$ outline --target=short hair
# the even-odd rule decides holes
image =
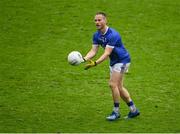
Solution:
[[[97,11],[96,15],[101,15],[105,17],[106,19],[107,16],[105,12],[100,12],[102,11],[98,12]]]

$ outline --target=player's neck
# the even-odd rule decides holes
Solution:
[[[108,27],[107,25],[102,29],[100,31],[103,35],[107,33]]]

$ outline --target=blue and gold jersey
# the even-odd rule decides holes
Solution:
[[[123,44],[119,33],[115,30],[111,28],[108,28],[106,32],[103,34],[99,31],[95,32],[93,36],[93,44],[96,45],[101,45],[103,48],[108,47],[109,47],[113,48],[113,50],[110,56],[110,66],[112,66],[117,63],[130,63],[130,56],[128,52],[125,48]]]

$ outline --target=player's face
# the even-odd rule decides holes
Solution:
[[[96,15],[94,20],[95,22],[96,28],[99,30],[103,29],[104,27],[105,29],[106,23],[106,19],[103,15],[99,14],[97,15]]]

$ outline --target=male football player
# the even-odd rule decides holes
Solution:
[[[136,107],[130,96],[130,95],[127,90],[123,85],[123,77],[130,64],[130,56],[128,52],[125,48],[122,42],[120,35],[115,29],[108,27],[106,14],[103,12],[97,12],[94,19],[97,30],[94,34],[93,39],[93,44],[91,50],[85,55],[84,60],[90,62],[85,65],[86,70],[92,67],[96,66],[105,60],[109,57],[110,59],[110,76],[109,85],[112,91],[112,94],[114,105],[112,113],[108,116],[106,118],[107,120],[112,121],[116,120],[120,118],[120,114],[119,109],[120,105],[119,100],[120,102],[120,97],[126,102],[130,110],[130,111],[127,116],[127,118],[132,118],[137,116],[141,114],[140,113]],[[103,47],[104,49],[104,53],[95,61],[91,60],[96,54],[98,51],[99,46]]]

